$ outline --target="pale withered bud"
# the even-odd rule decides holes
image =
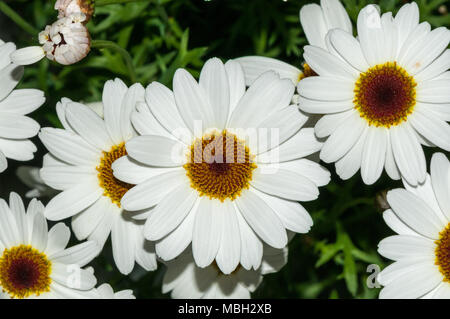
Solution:
[[[377,210],[382,211],[384,211],[391,208],[387,200],[387,190],[383,190],[377,193],[375,198],[376,206]]]
[[[85,16],[82,12],[68,17],[61,18],[51,25],[46,26],[45,30],[39,33],[39,42],[43,47],[36,46],[19,49],[11,55],[11,59],[15,64],[22,65],[26,65],[34,63],[46,56],[49,59],[64,65],[68,65],[73,64],[83,59],[90,52],[90,38],[88,30],[84,24]]]
[[[94,12],[94,0],[57,0],[54,7],[58,12],[58,17],[59,19],[70,16],[76,14],[83,13],[86,17],[85,24],[89,21],[92,16]]]

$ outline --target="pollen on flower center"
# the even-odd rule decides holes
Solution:
[[[20,245],[9,249],[5,249],[0,259],[0,282],[1,288],[13,298],[25,298],[34,295],[38,296],[42,293],[50,291],[50,286],[51,280],[50,276],[51,270],[51,264],[46,255],[28,245]]]
[[[306,78],[312,76],[317,76],[317,73],[314,72],[310,66],[306,63],[305,62],[302,66],[303,70],[299,75],[297,81],[297,83]]]
[[[405,120],[409,114],[411,114],[416,103],[416,83],[413,77],[408,74],[405,70],[394,62],[388,62],[373,67],[362,73],[356,83],[354,91],[354,105],[361,115],[370,125],[390,127],[398,124]]]
[[[213,198],[221,200],[229,199],[233,200],[240,195],[242,190],[249,187],[249,183],[252,178],[252,173],[256,166],[252,161],[252,157],[247,146],[233,134],[224,131],[222,132],[204,136],[200,139],[196,139],[191,146],[190,154],[188,154],[188,163],[184,165],[187,175],[191,182],[191,187],[197,190],[201,196],[205,195],[212,199]]]
[[[435,251],[436,259],[435,263],[439,268],[440,271],[444,277],[444,281],[450,283],[450,222],[445,229],[440,233],[440,239],[435,242],[437,246],[436,245]]]
[[[115,160],[127,155],[125,147],[125,142],[120,144],[112,147],[109,152],[103,152],[103,157],[101,158],[99,166],[97,166],[98,176],[100,186],[102,187],[104,191],[103,195],[109,197],[113,203],[120,207],[120,202],[122,198],[128,190],[132,188],[134,185],[123,182],[115,178],[111,166]]]

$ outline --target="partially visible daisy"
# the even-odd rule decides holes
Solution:
[[[426,162],[421,144],[428,146],[436,146],[450,152],[450,126],[446,121],[450,121],[450,85],[449,60],[450,52],[447,48],[450,41],[450,32],[445,26],[432,30],[428,22],[419,23],[419,10],[417,4],[413,2],[403,6],[394,18],[391,11],[380,16],[377,6],[368,5],[358,14],[358,39],[340,29],[330,31],[329,39],[334,52],[329,52],[318,46],[305,46],[304,59],[319,76],[309,77],[299,82],[297,90],[300,96],[299,106],[302,111],[315,114],[325,114],[315,126],[316,135],[320,138],[328,137],[320,153],[320,158],[327,163],[335,162],[338,175],[343,179],[348,179],[360,169],[364,183],[372,184],[379,179],[384,168],[392,179],[403,178],[412,185],[425,182]]]
[[[0,173],[4,171],[7,167],[7,158],[20,161],[27,161],[33,159],[36,148],[29,138],[34,137],[38,132],[40,127],[38,123],[25,115],[34,111],[42,105],[45,101],[44,95],[42,91],[34,89],[22,89],[14,90],[23,75],[23,68],[11,62],[10,54],[15,52],[16,47],[12,42],[5,43],[0,40]]]
[[[133,294],[133,290],[124,290],[116,292],[115,292],[109,284],[102,284],[102,285],[94,289],[98,295],[98,299],[136,299],[136,298]]]
[[[76,13],[59,19],[51,25],[47,25],[43,31],[39,33],[39,42],[42,46],[32,46],[20,49],[11,54],[11,58],[13,62],[19,65],[28,65],[37,62],[46,57],[50,60],[65,65],[69,65],[78,62],[88,55],[90,48],[90,36],[87,27],[84,25],[86,20],[86,15],[82,13]]]
[[[137,102],[144,100],[144,90],[141,85],[136,84],[128,88],[120,79],[106,82],[103,93],[104,119],[90,108],[82,104],[73,102],[66,98],[57,104],[57,113],[64,129],[43,128],[39,137],[50,152],[45,156],[40,175],[47,185],[62,192],[52,198],[45,210],[45,216],[50,220],[61,220],[72,216],[72,229],[79,240],[86,238],[97,241],[102,247],[111,232],[113,256],[118,269],[124,274],[129,274],[133,269],[135,261],[148,271],[156,268],[156,259],[152,244],[144,239],[142,232],[144,222],[133,220],[120,205],[121,198],[134,185],[119,181],[113,176],[111,165],[114,161],[126,155],[125,143],[136,134],[131,125],[130,116]]]
[[[223,273],[230,274],[240,263],[245,269],[260,268],[263,242],[275,248],[283,248],[287,242],[286,228],[298,233],[307,233],[312,225],[312,218],[298,201],[315,200],[319,194],[318,187],[328,184],[331,176],[326,169],[304,157],[317,152],[321,147],[312,130],[301,128],[308,118],[290,103],[294,90],[293,84],[287,79],[282,80],[273,71],[264,74],[246,91],[242,69],[237,62],[229,61],[224,65],[217,57],[207,61],[201,71],[199,83],[184,69],[177,69],[173,82],[173,92],[160,83],[154,82],[147,87],[145,96],[146,104],[138,104],[132,116],[133,125],[141,135],[130,140],[125,145],[128,155],[114,162],[112,166],[116,177],[127,183],[138,184],[125,194],[120,203],[125,209],[136,212],[135,217],[146,220],[144,232],[146,238],[156,242],[156,252],[163,260],[172,260],[192,243],[193,256],[198,266],[206,267],[215,261]]]
[[[32,188],[24,196],[28,198],[51,197],[55,195],[59,192],[52,188],[45,184],[45,183],[40,176],[40,167],[25,166],[21,166],[17,169],[16,174],[20,181],[22,182],[30,188]]]
[[[163,281],[162,292],[165,293],[171,292],[171,298],[177,299],[250,299],[251,295],[261,283],[264,275],[277,272],[287,263],[288,249],[275,249],[271,247],[264,246],[263,258],[260,267],[256,270],[247,270],[240,266],[230,274],[224,274],[215,263],[205,268],[199,268],[195,263],[191,252],[188,250],[177,258],[172,261],[166,263],[167,269]]]
[[[89,21],[92,16],[94,12],[94,7],[95,5],[94,0],[57,0],[54,6],[55,9],[58,10],[58,19],[59,19],[73,15],[82,13],[86,16],[85,23]]]
[[[300,11],[300,22],[307,39],[310,44],[326,49],[330,46],[329,39],[326,37],[329,30],[339,28],[352,34],[352,23],[345,9],[339,0],[320,0],[320,6],[317,4],[308,4],[302,7]],[[302,70],[285,62],[271,58],[259,56],[245,56],[234,60],[240,63],[244,71],[246,84],[251,85],[255,79],[263,73],[270,70],[277,72],[281,78],[288,78],[295,84],[307,77],[317,75],[308,64],[302,64]]]
[[[21,198],[16,193],[10,193],[9,206],[4,200],[0,198],[0,289],[3,293],[3,298],[84,298],[95,285],[97,281],[92,272],[81,268],[99,254],[99,246],[93,241],[89,241],[67,248],[70,237],[70,229],[62,223],[55,224],[49,231],[47,227],[47,222],[43,214],[44,206],[37,200],[33,198],[26,211]]]
[[[450,163],[443,153],[435,153],[432,158],[430,172],[424,184],[414,187],[404,182],[405,189],[396,189],[388,192],[387,199],[391,209],[385,211],[383,216],[388,226],[398,234],[384,239],[379,243],[378,250],[381,255],[395,261],[395,262],[384,269],[378,276],[378,282],[384,286],[380,293],[380,298],[437,298],[450,299]]]

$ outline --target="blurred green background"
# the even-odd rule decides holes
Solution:
[[[280,59],[299,67],[302,61],[302,46],[307,43],[299,22],[299,11],[302,6],[313,1],[297,0],[212,0],[208,1],[178,0],[121,0],[124,4],[108,4],[119,0],[96,0],[99,5],[88,27],[93,40],[110,40],[129,52],[138,82],[145,86],[152,81],[159,81],[169,86],[176,68],[185,67],[197,77],[202,65],[209,57],[217,56],[224,60],[246,55],[263,55]],[[314,226],[308,235],[296,235],[289,246],[289,263],[277,274],[267,275],[258,290],[253,294],[253,298],[376,298],[380,289],[367,287],[366,280],[374,272],[367,272],[368,265],[376,264],[383,268],[389,263],[376,253],[378,241],[392,233],[383,222],[381,205],[376,199],[389,189],[401,187],[401,181],[390,181],[386,174],[372,187],[362,184],[359,173],[348,181],[342,181],[334,172],[334,165],[325,165],[332,173],[332,182],[321,190],[319,200],[303,204],[313,217]],[[92,48],[88,57],[76,65],[64,67],[46,59],[25,69],[25,75],[20,85],[21,88],[32,87],[45,91],[47,102],[31,116],[44,126],[60,126],[56,116],[55,105],[62,97],[88,102],[100,101],[104,81],[118,76],[128,84],[132,84],[132,78],[121,55],[116,50]],[[53,8],[55,0],[0,0],[0,39],[15,42],[18,48],[38,44],[37,32],[56,20],[57,13]],[[107,243],[102,255],[93,262],[99,283],[108,282],[116,289],[133,289],[137,298],[168,298],[159,291],[165,268],[161,265],[157,271],[146,273],[137,266],[130,276],[122,276],[113,265],[110,243]],[[444,0],[420,0],[421,20],[430,22],[433,27],[450,26],[449,4]],[[25,163],[10,161],[8,170],[0,176],[0,194],[3,199],[13,190],[24,196],[28,188],[15,178],[16,168]],[[362,0],[342,0],[354,23],[360,9],[370,3],[378,3],[383,11],[397,11],[406,1],[394,0],[370,1]],[[5,3],[29,23],[28,27],[19,26],[4,14]],[[45,149],[35,137],[39,150],[34,161],[24,164],[40,166]],[[427,161],[431,158],[432,150],[426,148]]]

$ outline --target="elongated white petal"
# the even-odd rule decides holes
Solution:
[[[45,53],[42,47],[38,46],[30,46],[32,47],[28,47],[17,50],[10,55],[12,62],[18,65],[29,65],[37,62],[44,58],[45,54]]]

